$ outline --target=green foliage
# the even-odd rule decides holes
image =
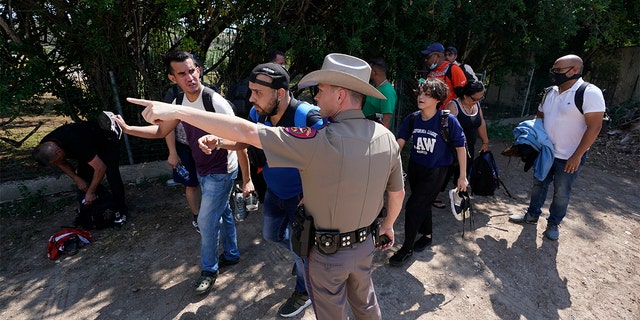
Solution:
[[[443,0],[348,0],[341,2],[325,0],[310,1],[226,0],[157,0],[151,1],[117,0],[49,1],[33,0],[0,4],[1,33],[0,44],[0,113],[4,118],[22,113],[22,106],[45,93],[51,93],[63,101],[56,108],[57,112],[75,119],[91,118],[102,109],[115,110],[115,100],[122,102],[127,95],[159,99],[168,84],[161,59],[168,50],[179,48],[193,52],[204,62],[207,79],[224,87],[247,76],[252,67],[261,62],[269,48],[287,52],[289,71],[295,76],[319,68],[326,53],[342,52],[368,59],[381,55],[389,62],[391,78],[413,78],[414,70],[422,69],[423,58],[420,52],[429,42],[438,41],[459,48],[459,60],[469,63],[478,71],[487,70],[491,81],[499,82],[505,74],[526,72],[534,65],[536,69],[534,84],[546,82],[546,70],[556,57],[569,52],[582,55],[586,62],[601,56],[594,53],[617,47],[640,44],[640,2],[624,0],[572,0],[570,4],[553,1],[496,0],[478,1]],[[124,104],[124,117],[132,118],[139,111]],[[115,98],[110,76],[113,72],[119,94]]]

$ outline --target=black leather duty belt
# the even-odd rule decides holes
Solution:
[[[316,230],[315,235],[315,244],[322,253],[329,254],[335,253],[340,248],[349,247],[356,243],[361,243],[366,241],[367,237],[372,234],[372,226],[367,226],[350,232],[340,233],[337,231],[326,231]]]

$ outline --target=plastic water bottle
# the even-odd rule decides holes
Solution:
[[[235,212],[234,214],[237,221],[244,221],[247,216],[247,212],[245,206],[245,199],[242,190],[238,184],[236,187],[236,191],[234,195],[235,207]]]
[[[249,195],[246,199],[246,211],[248,212],[252,212],[258,210],[258,198],[255,192],[253,192],[249,194]]]
[[[189,172],[184,165],[180,162],[176,165],[176,167],[175,169],[178,174],[187,181],[191,180],[190,179],[189,176]]]

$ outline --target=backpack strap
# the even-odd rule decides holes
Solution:
[[[584,97],[584,93],[587,87],[590,83],[584,81],[578,88],[575,93],[574,98],[574,102],[579,111],[583,114],[584,114],[583,105]]]
[[[547,94],[552,90],[553,86],[550,86],[545,88],[543,94],[542,92],[542,96],[540,104],[542,106],[544,103],[546,99]]]
[[[216,112],[215,109],[213,105],[213,96],[216,92],[214,90],[210,88],[205,86],[203,89],[202,95],[203,103],[205,110],[209,112]]]
[[[308,113],[312,110],[320,110],[320,108],[304,101],[297,101],[296,106],[294,118],[294,123],[296,127],[308,127],[307,121],[307,117]]]
[[[203,89],[202,96],[203,104],[206,111],[211,112],[216,112],[214,107],[213,104],[213,96],[216,92],[214,90],[210,88],[205,86]],[[180,92],[176,97],[176,105],[181,105],[183,101],[184,97],[184,92]]]
[[[450,110],[446,109],[442,110],[441,109],[440,118],[440,128],[441,134],[446,143],[451,147],[451,143],[449,125],[448,120],[450,112]]]

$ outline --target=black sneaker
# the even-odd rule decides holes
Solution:
[[[218,268],[221,268],[237,264],[239,263],[239,259],[234,261],[226,259],[222,253],[218,258]]]
[[[389,260],[390,265],[395,267],[399,267],[403,265],[409,260],[413,253],[413,251],[411,250],[406,249],[403,247],[395,253]]]
[[[283,317],[292,317],[297,315],[310,305],[311,305],[311,301],[309,296],[307,292],[302,292],[294,291],[291,296],[278,310],[279,315]]]
[[[424,235],[418,239],[415,243],[413,249],[413,251],[417,252],[421,252],[424,251],[427,246],[431,245],[432,241],[432,238]]]

